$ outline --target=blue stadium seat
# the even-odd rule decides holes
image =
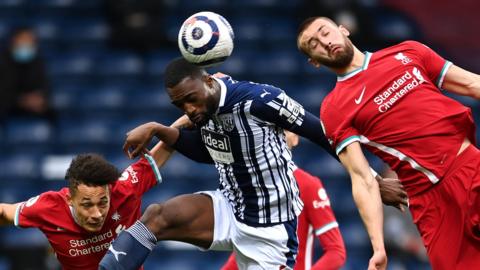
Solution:
[[[236,47],[235,47],[231,56],[223,63],[218,67],[211,68],[212,70],[216,70],[229,75],[240,81],[240,77],[245,76],[246,73],[248,73],[251,67],[255,54],[247,51],[248,50],[242,50]],[[245,79],[247,78],[242,78]]]
[[[5,7],[9,8],[14,7],[20,7],[27,1],[25,0],[0,0],[0,8],[4,8]]]
[[[127,108],[131,109],[135,111],[152,110],[169,110],[173,109],[173,105],[171,104],[170,99],[162,83],[158,85],[153,85],[142,88],[141,87],[130,92],[128,97]]]
[[[106,76],[114,77],[135,76],[139,76],[143,72],[144,68],[144,64],[141,58],[137,55],[132,53],[124,52],[116,52],[114,53],[110,53],[100,56],[98,63],[95,69],[95,71],[98,75],[108,77]]]
[[[50,59],[47,63],[49,68],[49,72],[52,76],[57,77],[71,77],[75,76],[80,77],[92,76],[96,58],[98,53],[91,51],[81,51],[75,50],[61,53],[57,53],[54,55],[50,55]]]
[[[9,143],[47,143],[51,141],[54,135],[50,124],[48,121],[44,120],[26,119],[21,118],[19,119],[12,119],[6,122],[6,141]]]
[[[7,229],[6,227],[7,232],[3,234],[2,246],[6,248],[21,247],[43,247],[48,245],[48,241],[44,235],[40,230],[32,228],[30,229],[24,229],[20,230],[15,227],[10,227]]]
[[[279,75],[277,76],[295,75],[299,68],[299,64],[296,56],[296,52],[286,51],[269,51],[261,54],[254,58],[254,62],[250,64],[250,67],[254,73],[259,75],[272,74]]]
[[[102,85],[98,85],[92,90],[79,93],[78,98],[76,105],[79,109],[87,111],[88,110],[104,110],[121,109],[128,101],[128,92],[131,91],[130,85],[106,84]]]
[[[15,154],[12,154],[8,156],[0,158],[0,179],[35,179],[38,175],[38,168],[39,161],[38,157],[28,153],[19,153]],[[2,189],[6,187],[3,184]]]
[[[420,38],[419,29],[415,22],[405,14],[395,11],[391,10],[379,9],[379,11],[375,13],[374,20],[374,31],[377,36],[387,41],[396,42],[412,39],[416,40]]]
[[[181,54],[179,50],[169,50],[167,51],[159,51],[148,54],[145,58],[145,65],[146,73],[150,76],[155,80],[160,79],[163,77],[164,70],[167,64],[172,60],[178,57],[181,57]]]
[[[35,23],[34,23],[33,27],[41,42],[56,42],[60,38],[61,32],[61,27],[64,21],[55,17],[47,17],[43,16],[34,18]]]
[[[108,37],[110,31],[108,23],[102,19],[73,19],[70,21],[66,21],[64,25],[62,25],[61,30],[61,36],[58,37],[63,41],[74,45],[77,43],[89,43],[93,42],[97,44],[98,43],[104,43]]]
[[[58,144],[59,143],[67,145],[72,144],[92,143],[107,144],[112,142],[112,136],[119,136],[116,134],[112,134],[112,132],[115,128],[112,120],[96,119],[71,119],[71,122],[62,121],[59,126]]]

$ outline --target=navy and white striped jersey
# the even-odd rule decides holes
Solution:
[[[201,140],[206,147],[201,149],[208,151],[209,157],[214,163],[220,175],[220,183],[219,188],[230,202],[238,220],[251,226],[267,226],[292,220],[301,212],[303,205],[299,197],[299,190],[293,175],[294,164],[291,153],[287,146],[284,133],[284,128],[306,137],[326,148],[330,149],[322,131],[319,119],[306,112],[301,105],[287,96],[281,89],[268,85],[242,81],[235,81],[228,77],[220,79],[216,79],[221,86],[221,93],[220,102],[216,113],[208,123],[195,132],[201,136]],[[185,132],[180,132],[180,138],[187,139]]]

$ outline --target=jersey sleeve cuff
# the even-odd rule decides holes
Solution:
[[[157,181],[157,183],[162,183],[162,177],[158,168],[152,156],[145,154],[144,156],[149,163],[152,168],[153,171],[156,179]]]
[[[14,218],[14,224],[16,227],[20,227],[19,222],[19,220],[20,210],[23,204],[24,203],[19,203],[16,208]]]
[[[448,61],[446,61],[441,71],[437,80],[437,87],[440,89],[442,89],[443,82],[446,74],[448,70],[452,65],[452,62]]]
[[[325,233],[330,230],[335,228],[339,227],[338,223],[335,221],[333,221],[323,226],[318,229],[315,230],[315,235],[318,236]]]
[[[338,145],[336,148],[336,153],[337,155],[347,146],[352,143],[356,141],[360,141],[360,136],[356,135],[352,136],[351,136],[344,140],[340,143]]]

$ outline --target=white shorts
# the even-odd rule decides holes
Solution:
[[[280,224],[268,227],[252,227],[238,221],[233,214],[233,210],[228,201],[220,191],[203,191],[198,193],[207,195],[212,198],[214,211],[214,238],[212,244],[208,250],[227,251],[234,251],[239,269],[243,270],[272,269],[293,269],[298,247],[298,242],[296,233],[297,227],[297,219]]]

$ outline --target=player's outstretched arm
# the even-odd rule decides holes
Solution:
[[[373,270],[377,269],[381,270],[386,269],[387,259],[384,243],[383,230],[383,212],[378,183],[374,178],[370,170],[368,162],[363,153],[359,142],[353,142],[338,154],[342,163],[349,173],[352,181],[352,191],[353,197],[365,226],[370,237],[374,253],[370,260],[368,270]]]
[[[476,99],[480,99],[480,75],[470,72],[459,67],[454,65],[452,65],[448,70],[445,76],[442,88],[450,92],[455,93],[461,95],[468,96]]]
[[[161,167],[166,163],[164,162],[168,161],[175,150],[162,141],[160,141],[152,148],[150,152],[156,163],[157,167]],[[193,124],[186,115],[183,115],[183,116],[179,118],[173,123],[169,126],[171,127],[180,129],[181,128],[191,127]]]
[[[146,148],[151,141],[154,135],[155,136],[168,145],[173,145],[177,140],[179,135],[179,131],[177,128],[169,127],[163,125],[155,122],[150,122],[139,126],[132,130],[127,133],[127,137],[124,144],[123,149],[129,158],[134,158],[141,154],[146,152]],[[132,147],[134,149],[131,151]]]
[[[14,204],[10,204],[0,203],[0,225],[12,225],[14,224],[15,212],[19,204],[19,203]]]

